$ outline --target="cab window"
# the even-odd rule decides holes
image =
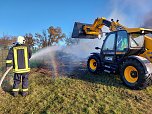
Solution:
[[[114,50],[115,38],[115,33],[110,34],[106,39],[103,47],[103,50]]]
[[[131,35],[130,33],[130,41],[131,47],[143,47],[144,43],[144,35],[136,33],[132,33]]]
[[[126,48],[128,48],[128,35],[126,31],[118,31],[117,36],[117,40],[116,51],[125,51]]]

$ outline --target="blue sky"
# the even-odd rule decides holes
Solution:
[[[83,22],[88,23],[93,23],[94,19],[98,17],[115,18],[120,19],[122,23],[130,25],[137,26],[141,25],[145,15],[152,10],[151,6],[152,2],[151,0],[140,0],[140,4],[139,2],[138,4],[139,0],[131,1],[133,0],[0,0],[0,36],[7,35],[14,35],[16,36],[21,35],[25,35],[25,33],[33,33],[40,32],[44,29],[46,29],[50,26],[61,27],[64,33],[68,34],[72,32],[73,25],[75,21]]]

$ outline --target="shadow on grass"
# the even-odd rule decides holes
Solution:
[[[66,77],[74,79],[83,80],[83,81],[86,81],[91,83],[97,83],[98,84],[106,85],[106,86],[113,86],[118,88],[126,88],[123,84],[118,75],[114,75],[114,74],[108,74],[108,73],[100,73],[96,75],[95,74],[89,73],[89,71],[87,70],[86,65],[84,66],[80,64],[77,64],[76,65],[72,63],[71,64],[68,64],[63,66],[61,64],[60,65],[58,65],[58,74],[59,76],[58,77],[64,77],[65,76]],[[53,73],[53,71],[51,70],[51,67],[49,67],[50,68],[50,70],[48,68],[46,69],[46,66],[44,67],[44,65],[40,65],[40,67],[37,67],[38,69],[37,72],[40,72],[40,73],[45,74],[46,73],[48,75],[48,73]],[[45,72],[43,73],[44,70],[41,69],[46,69],[46,71],[48,70],[48,73]],[[53,78],[53,74],[51,74]],[[49,71],[51,71],[49,72]],[[71,67],[70,67],[71,66]]]
[[[12,85],[9,83],[4,83],[6,84],[2,86],[2,90],[6,93],[10,94],[12,97]]]
[[[116,75],[105,73],[101,73],[97,75],[89,73],[89,71],[87,69],[86,61],[73,61],[68,58],[70,58],[69,56],[67,57],[62,58],[62,59],[57,56],[56,58],[56,62],[55,62],[57,67],[56,68],[56,69],[58,73],[58,77],[67,76],[65,77],[76,79],[85,81],[93,83],[96,83],[108,86],[113,86],[119,88],[126,88],[123,84],[118,75]],[[53,70],[52,65],[53,67],[52,63],[50,63],[48,62],[47,66],[44,61],[31,61],[31,67],[34,68],[38,68],[37,72],[39,72],[43,74],[49,75],[53,77],[54,73],[53,75],[54,68]],[[44,69],[46,70],[43,70]]]
[[[126,88],[123,84],[119,77],[119,75],[110,74],[102,72],[101,72],[98,74],[94,74],[90,73],[87,69],[83,69],[78,67],[79,68],[75,68],[68,76],[67,74],[68,78],[69,78],[81,80],[89,82],[94,83],[100,84],[108,86],[113,86],[119,88]]]
[[[9,73],[9,75],[8,73],[3,81],[1,86],[2,90],[6,92],[7,93],[11,94],[12,89],[12,85],[13,81],[12,83],[13,79],[13,73]],[[12,71],[11,70],[11,72],[12,72]]]

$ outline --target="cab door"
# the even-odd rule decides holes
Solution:
[[[116,45],[116,32],[110,32],[112,33],[108,34],[104,41],[101,51],[101,55],[102,59],[104,62],[104,63],[108,62],[106,63],[110,63],[114,62],[115,58],[116,48],[115,43]]]
[[[124,58],[126,53],[128,52],[129,48],[129,37],[127,31],[123,30],[117,32],[116,47],[116,56],[115,57],[116,63],[120,64],[118,63],[122,61],[120,60],[124,60],[122,59]]]
[[[127,31],[123,30],[122,31],[118,31],[117,33],[117,37],[116,48],[116,53],[117,55],[122,54],[124,54],[128,51],[129,47],[129,40]]]
[[[121,31],[111,32],[111,33],[106,36],[108,37],[106,37],[101,50],[101,56],[102,60],[106,63],[106,62],[109,63],[115,63],[119,62],[120,59],[124,57],[124,55],[128,52],[129,48],[129,37],[127,31],[123,30],[119,30]]]

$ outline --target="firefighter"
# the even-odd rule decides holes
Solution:
[[[12,65],[13,65],[14,81],[12,92],[13,96],[17,96],[19,92],[19,85],[21,82],[22,80],[22,96],[27,96],[28,94],[28,78],[30,70],[29,61],[30,57],[31,59],[31,54],[32,54],[30,49],[29,47],[25,45],[25,38],[21,36],[20,35],[17,39],[17,41],[12,48],[10,48],[8,55],[6,59],[6,65],[7,69]]]

